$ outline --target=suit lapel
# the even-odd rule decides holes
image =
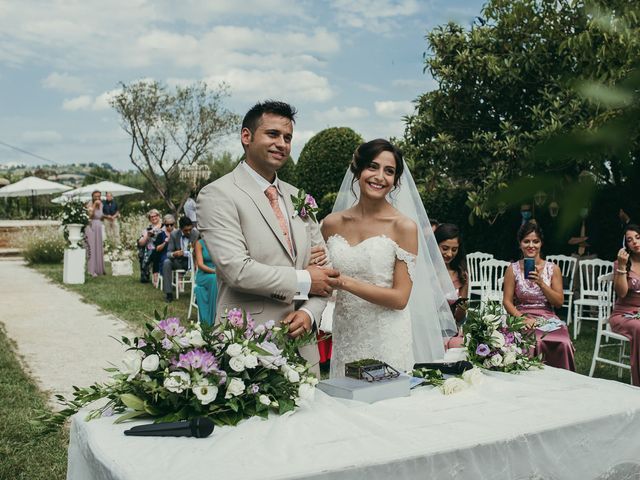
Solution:
[[[289,251],[288,245],[275,214],[269,203],[267,198],[263,191],[261,191],[256,181],[245,171],[243,166],[239,164],[234,171],[235,185],[249,196],[289,257],[293,260],[293,256]]]
[[[291,195],[297,194],[297,190],[291,191],[281,183],[283,193],[291,230],[291,234],[296,254],[296,257],[304,257],[304,251],[307,247],[305,240],[306,238],[306,229],[305,224],[298,216],[295,211],[295,208],[291,199]]]

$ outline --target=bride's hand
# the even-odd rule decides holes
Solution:
[[[328,262],[328,257],[325,249],[322,245],[318,245],[311,248],[311,255],[309,263],[315,265],[320,266],[325,266]]]

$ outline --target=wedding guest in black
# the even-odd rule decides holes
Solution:
[[[163,291],[167,302],[173,301],[172,284],[172,275],[174,270],[191,270],[193,263],[192,252],[192,248],[199,237],[199,232],[194,228],[191,220],[187,217],[181,217],[179,221],[179,229],[172,232],[169,238],[167,256],[162,265]]]

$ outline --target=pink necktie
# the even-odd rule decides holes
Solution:
[[[274,212],[279,223],[281,229],[287,241],[290,253],[293,255],[293,250],[288,228],[285,218],[281,209],[279,205],[277,188],[272,185],[265,190],[265,194],[267,197]]]

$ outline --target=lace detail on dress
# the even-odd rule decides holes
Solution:
[[[341,289],[337,294],[333,320],[333,350],[331,364],[331,378],[344,376],[344,365],[349,362],[367,358],[376,358],[400,370],[410,370],[414,362],[412,344],[411,322],[408,309],[394,310],[370,303]],[[344,274],[375,285],[388,288],[392,286],[396,258],[415,264],[415,257],[410,259],[411,254],[403,250],[399,252],[397,243],[388,237],[382,235],[368,238],[352,247],[342,236],[336,234],[327,239],[327,247],[334,267]],[[406,256],[406,260],[398,255]]]
[[[515,279],[515,293],[516,305],[525,305],[531,308],[552,308],[545,296],[541,289],[534,281],[526,279],[518,261],[511,264]],[[547,261],[543,267],[541,275],[542,281],[547,285],[551,285],[551,281],[553,273],[553,263]]]
[[[416,265],[416,255],[413,254],[405,250],[398,246],[396,248],[396,255],[398,259],[405,262],[407,266],[409,275],[412,282],[415,282],[414,277]]]

